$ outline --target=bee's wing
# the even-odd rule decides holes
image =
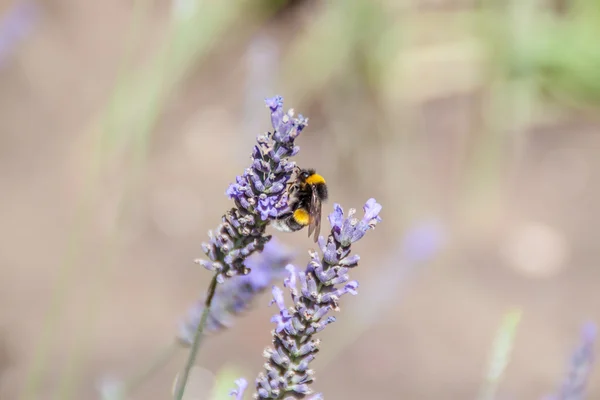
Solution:
[[[314,231],[314,241],[317,242],[320,233],[321,215],[322,204],[317,194],[316,190],[313,189],[312,191],[310,207],[310,219],[308,233],[309,238]]]

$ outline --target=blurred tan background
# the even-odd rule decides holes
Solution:
[[[123,378],[138,371],[174,339],[178,321],[205,289],[211,274],[191,262],[202,254],[200,245],[231,203],[224,194],[229,183],[246,167],[255,136],[271,127],[263,99],[281,93],[286,105],[311,119],[299,140],[298,164],[316,168],[328,179],[331,194],[323,215],[330,211],[334,202],[358,209],[371,196],[383,204],[383,223],[355,247],[363,262],[353,277],[361,282],[358,296],[344,299],[338,321],[323,332],[315,389],[330,399],[474,399],[479,395],[496,332],[505,312],[516,307],[522,310],[511,359],[497,391],[497,399],[536,399],[558,388],[585,320],[600,320],[600,250],[596,244],[600,213],[600,126],[598,115],[600,65],[596,40],[600,13],[595,1],[530,2],[420,1],[263,1],[138,0],[3,2],[0,9],[0,399],[95,399],[97,382],[107,376]],[[239,319],[235,327],[206,341],[197,361],[206,387],[227,367],[252,381],[262,366],[262,349],[270,344],[269,295],[263,295],[253,312]],[[399,256],[403,237],[424,224],[437,227],[441,248],[417,266]],[[183,350],[131,395],[131,399],[170,399],[173,381],[188,354]],[[277,236],[298,251],[296,263],[303,266],[312,243],[303,233]],[[587,399],[600,398],[600,371],[592,373]]]

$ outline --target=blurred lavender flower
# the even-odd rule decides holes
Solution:
[[[243,400],[244,393],[247,388],[248,384],[246,380],[244,378],[240,378],[235,381],[235,383],[237,387],[238,388],[231,391],[230,392],[230,396],[235,396],[235,400]]]
[[[294,253],[274,238],[264,246],[263,252],[251,255],[245,262],[246,266],[252,271],[248,274],[243,276],[236,276],[230,279],[216,289],[215,295],[209,313],[205,331],[214,333],[231,326],[234,317],[249,309],[255,298],[263,292],[276,281],[284,278],[287,274],[285,268],[293,259]],[[205,306],[204,300],[200,300],[191,308],[187,319],[181,323],[178,341],[187,346],[191,345]]]
[[[206,268],[217,273],[217,281],[222,284],[225,279],[237,275],[246,275],[250,270],[244,263],[245,259],[254,252],[262,250],[264,244],[270,240],[271,236],[265,234],[266,227],[271,220],[280,216],[288,210],[286,185],[296,164],[287,160],[299,152],[299,148],[293,144],[295,140],[307,124],[307,120],[301,116],[293,119],[293,110],[283,113],[283,98],[279,96],[265,100],[270,111],[273,131],[259,136],[251,156],[252,166],[246,169],[243,175],[236,178],[236,183],[231,184],[226,193],[237,205],[223,216],[222,223],[215,232],[209,232],[210,242],[202,245],[204,252],[211,261],[196,260]]]
[[[32,1],[21,1],[16,3],[0,21],[0,66],[18,43],[21,40],[30,32],[38,13],[38,6]]]
[[[373,199],[369,199],[363,208],[365,216],[359,220],[354,217],[356,210],[350,209],[346,218],[339,204],[334,204],[334,211],[328,216],[332,229],[327,241],[321,236],[318,241],[322,257],[316,252],[310,252],[311,260],[304,271],[297,271],[291,264],[286,267],[290,274],[283,284],[289,289],[294,305],[290,309],[285,306],[283,291],[277,286],[273,286],[273,302],[279,307],[279,313],[271,319],[277,324],[273,333],[273,348],[267,348],[264,353],[268,361],[265,365],[266,373],[260,373],[257,379],[255,399],[287,399],[295,395],[303,397],[312,393],[309,385],[313,380],[314,373],[308,366],[319,350],[320,341],[312,336],[336,320],[333,316],[325,317],[332,310],[339,311],[339,298],[347,293],[357,294],[358,282],[349,280],[348,271],[358,265],[359,255],[350,255],[351,244],[359,240],[381,220],[379,216],[382,207]],[[315,400],[323,398],[319,394],[310,398]]]
[[[579,346],[573,354],[568,374],[558,394],[553,396],[546,397],[545,400],[583,400],[584,398],[587,381],[590,374],[594,360],[594,345],[597,335],[597,326],[591,322],[587,322],[582,329],[582,338]]]
[[[447,236],[446,228],[436,219],[420,221],[409,227],[401,239],[398,248],[391,253],[389,261],[385,263],[380,272],[372,280],[368,286],[368,301],[361,302],[356,311],[358,317],[354,322],[354,329],[358,323],[366,328],[379,318],[385,313],[386,300],[393,296],[396,300],[402,291],[402,287],[408,285],[412,276],[420,266],[432,260],[442,249],[445,244]],[[373,311],[375,305],[380,305],[377,312]]]
[[[444,243],[445,235],[444,229],[436,220],[431,221],[423,221],[416,224],[407,231],[402,241],[402,252],[401,256],[404,261],[410,263],[420,263],[428,261],[437,254]]]

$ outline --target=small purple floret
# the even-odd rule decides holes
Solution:
[[[357,210],[350,209],[346,219],[343,218],[343,208],[338,204],[334,204],[334,210],[329,216],[329,220],[332,227],[332,233],[336,240],[344,246],[348,246],[353,243],[361,239],[369,229],[373,229],[375,225],[381,221],[379,214],[381,210],[381,206],[372,198],[367,201],[363,208],[365,214],[362,219],[358,220],[353,217]]]

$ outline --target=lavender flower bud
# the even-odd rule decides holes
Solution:
[[[204,267],[216,273],[218,282],[223,283],[225,279],[238,275],[245,275],[249,273],[249,267],[244,263],[248,256],[256,251],[261,251],[271,237],[265,233],[266,227],[271,220],[279,217],[289,210],[287,195],[285,191],[285,185],[290,180],[295,164],[287,159],[297,153],[298,147],[293,144],[295,139],[307,124],[307,120],[301,116],[293,118],[293,110],[283,113],[283,98],[279,96],[265,100],[270,111],[273,131],[259,136],[251,156],[251,166],[229,186],[226,192],[227,196],[234,200],[235,206],[222,217],[222,222],[215,231],[209,233],[210,241],[202,245],[203,252],[211,261],[197,261]]]
[[[265,245],[263,252],[252,255],[244,262],[252,271],[247,275],[233,277],[223,284],[218,286],[210,310],[205,331],[215,333],[230,327],[233,322],[234,317],[250,309],[255,298],[262,293],[276,281],[283,279],[287,274],[286,266],[292,261],[295,254],[277,240],[273,239]],[[181,323],[178,339],[181,343],[187,346],[191,345],[204,308],[204,300],[199,300],[189,311],[188,318]]]
[[[580,345],[575,351],[572,356],[569,372],[558,394],[554,396],[547,397],[548,400],[583,400],[584,398],[587,381],[590,374],[594,360],[594,345],[597,334],[597,326],[589,321],[584,327],[582,331],[582,337]]]
[[[368,230],[372,229],[382,220],[379,216],[382,207],[371,198],[364,206],[364,217],[360,220],[355,219],[351,210],[345,218],[342,208],[336,204],[333,212],[329,217],[332,228],[328,239],[320,238],[319,243],[322,254],[320,260],[316,253],[310,253],[311,259],[304,271],[299,272],[290,264],[286,268],[290,275],[284,282],[284,286],[289,290],[293,304],[291,308],[286,307],[282,290],[274,285],[272,290],[273,296],[271,303],[278,305],[279,311],[271,320],[276,323],[276,328],[272,331],[274,348],[265,350],[264,354],[267,359],[265,366],[266,373],[261,373],[255,381],[256,388],[255,399],[292,399],[296,396],[303,398],[312,393],[310,385],[314,380],[314,372],[307,367],[319,350],[320,341],[312,336],[336,320],[331,316],[326,316],[330,310],[338,310],[339,299],[346,293],[356,294],[358,282],[349,280],[347,274],[350,269],[357,266],[359,256],[350,255],[350,245],[362,238]],[[318,394],[310,398],[315,400],[322,399],[322,395]]]

